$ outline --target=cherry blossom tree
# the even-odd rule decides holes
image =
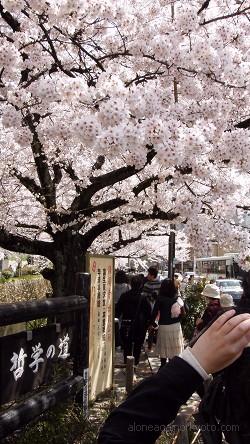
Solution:
[[[250,247],[249,232],[240,226],[244,211],[250,206],[249,187],[250,159],[248,155],[249,143],[249,1],[152,0],[0,0],[0,176],[1,180],[0,195],[0,246],[11,250],[46,256],[54,263],[54,271],[51,278],[55,296],[68,295],[74,291],[74,272],[85,270],[85,251],[100,251],[112,244],[114,249],[139,238],[158,222],[183,224],[186,235],[195,248],[208,248],[209,239],[213,238],[223,243],[236,243],[242,249],[243,259],[248,256]],[[126,238],[130,226],[134,227],[133,237]]]

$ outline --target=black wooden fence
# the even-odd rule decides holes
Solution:
[[[0,404],[3,408],[0,418],[0,439],[5,437],[29,423],[53,406],[77,394],[84,394],[83,405],[86,410],[87,408],[88,343],[89,294],[90,290],[90,276],[86,273],[81,273],[81,295],[76,295],[60,298],[52,298],[38,301],[20,302],[12,304],[0,304],[0,326],[12,325],[17,323],[31,321],[47,317],[48,321],[46,326],[1,337],[0,338]],[[57,363],[67,366],[69,376],[65,379],[55,383],[53,379],[53,371]],[[10,401],[16,401],[10,408],[7,408]]]

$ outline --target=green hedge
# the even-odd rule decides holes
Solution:
[[[188,307],[188,312],[182,322],[182,326],[184,337],[187,341],[191,340],[194,332],[195,325],[197,318],[201,317],[206,305],[206,302],[204,298],[201,294],[203,289],[205,285],[205,281],[200,281],[191,285],[187,285],[185,292],[185,301]]]

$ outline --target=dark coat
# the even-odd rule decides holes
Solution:
[[[200,331],[205,327],[214,319],[217,317],[218,313],[222,311],[221,309],[220,302],[218,299],[213,299],[215,300],[210,301],[207,306],[201,319],[202,319],[202,323],[198,324],[197,326],[197,330]]]
[[[125,293],[122,294],[116,306],[115,316],[119,318],[122,317],[123,320],[130,320],[134,322],[133,330],[135,336],[142,336],[144,340],[147,327],[148,327],[151,316],[151,307],[146,297],[141,295],[141,291],[131,289]]]
[[[101,430],[97,444],[153,444],[167,425],[175,418],[181,405],[185,403],[201,383],[203,378],[187,363],[179,357],[175,357],[155,375],[146,379],[136,387],[126,400],[117,408],[112,411]]]

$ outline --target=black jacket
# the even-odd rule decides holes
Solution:
[[[163,430],[176,416],[180,406],[186,402],[202,381],[201,376],[187,363],[179,357],[175,357],[155,375],[146,379],[134,389],[125,402],[124,402],[110,414],[101,430],[97,444],[153,444],[160,435]]]
[[[115,314],[119,319],[121,315],[123,319],[135,321],[137,330],[143,329],[147,327],[149,323],[151,316],[151,307],[146,297],[142,295],[140,291],[136,291],[132,289],[121,295],[119,300],[116,305]]]
[[[177,297],[175,298],[169,298],[165,296],[162,296],[158,297],[154,305],[152,314],[152,318],[151,320],[153,325],[156,318],[158,312],[160,312],[159,323],[159,325],[168,325],[180,322],[181,318],[181,317],[176,318],[172,318],[171,315],[171,309],[173,304],[177,301]]]

